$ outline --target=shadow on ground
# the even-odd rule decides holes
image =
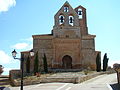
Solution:
[[[113,90],[120,90],[120,84],[116,84],[118,83],[114,84],[110,84],[110,86],[111,86]]]

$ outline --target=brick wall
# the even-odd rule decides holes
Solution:
[[[117,76],[118,84],[120,84],[120,64],[114,64],[113,67],[117,73]]]

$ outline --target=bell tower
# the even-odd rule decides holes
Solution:
[[[81,33],[82,36],[88,35],[88,29],[87,24],[86,13],[86,9],[80,5],[80,7],[79,5],[76,9],[75,7],[75,10],[79,17],[79,22]]]
[[[53,29],[53,36],[59,38],[67,38],[65,37],[74,38],[80,38],[81,36],[80,28],[79,23],[80,25],[79,21],[79,17],[76,11],[72,8],[70,4],[66,1],[59,11],[58,11],[54,17],[54,21],[55,23]]]

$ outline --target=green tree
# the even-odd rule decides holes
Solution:
[[[30,73],[30,59],[28,55],[26,62],[26,72],[29,73]]]
[[[44,72],[47,73],[48,73],[48,69],[47,60],[45,53],[44,52],[43,62],[44,68]]]
[[[109,59],[107,57],[107,53],[105,53],[103,60],[103,71],[107,71],[106,70],[108,66],[108,61]]]
[[[34,65],[34,74],[38,73],[39,71],[39,62],[38,55],[38,51],[35,56]]]
[[[100,54],[98,52],[96,59],[96,71],[99,72],[101,71],[101,61]]]

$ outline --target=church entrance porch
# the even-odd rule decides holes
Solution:
[[[72,69],[72,60],[71,56],[67,55],[65,55],[62,59],[62,65],[63,69]]]

